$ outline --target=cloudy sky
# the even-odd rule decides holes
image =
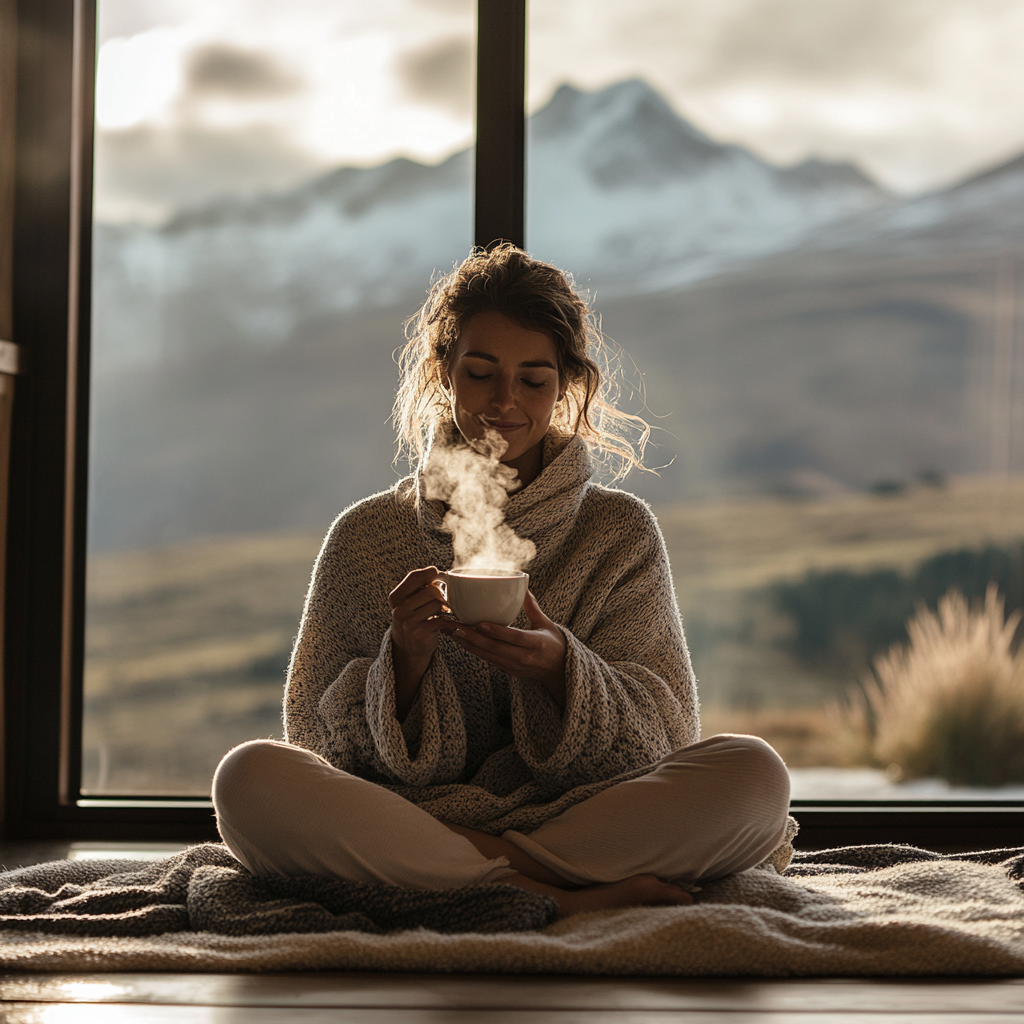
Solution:
[[[944,185],[1024,151],[1024,0],[590,0],[530,0],[529,87],[531,110],[544,103],[563,80],[590,89],[632,76],[646,77],[681,113],[715,138],[747,146],[774,163],[788,164],[813,156],[853,161],[890,189],[910,193]],[[284,188],[338,163],[370,165],[400,154],[434,162],[471,141],[474,0],[100,0],[100,46],[97,93],[97,213],[105,219],[162,219],[171,209],[224,193]]]

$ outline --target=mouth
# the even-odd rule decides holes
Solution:
[[[524,423],[500,421],[487,421],[486,424],[489,428],[497,431],[502,434],[512,432],[527,425]]]

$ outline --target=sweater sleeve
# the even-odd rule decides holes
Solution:
[[[558,792],[652,764],[671,751],[699,740],[696,685],[677,607],[665,545],[653,514],[637,499],[617,522],[606,524],[607,553],[588,581],[585,613],[577,616],[579,634],[561,625],[566,641],[566,707],[561,711],[541,685],[527,681],[515,680],[513,694],[513,725],[517,748],[536,779]]]
[[[394,534],[379,520],[357,506],[336,520],[317,559],[288,673],[284,719],[286,740],[314,751],[337,767],[370,780],[423,786],[454,781],[464,769],[466,757],[465,727],[452,676],[439,649],[423,679],[415,705],[404,726],[396,718],[392,648],[386,583],[380,569],[390,561],[379,540]],[[397,583],[409,566],[392,567]]]

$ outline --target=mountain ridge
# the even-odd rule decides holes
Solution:
[[[652,170],[699,171],[733,153],[742,153],[785,177],[820,186],[827,177],[880,191],[880,187],[853,163],[812,158],[784,168],[768,164],[740,145],[718,142],[674,111],[664,98],[640,78],[631,78],[589,93],[566,83],[559,86],[548,103],[528,119],[531,140],[545,142],[581,128],[581,122],[612,111],[621,123],[627,114],[640,114],[647,122],[647,134],[621,135],[611,141],[636,142],[648,157],[656,154],[662,157],[654,168],[650,159],[633,161],[626,174],[594,161],[594,178],[604,186],[650,184]],[[347,214],[365,213],[377,201],[407,198],[421,182],[432,188],[459,182],[457,173],[470,158],[471,147],[456,152],[436,163],[425,163],[402,155],[370,167],[342,165],[317,175],[291,189],[264,192],[238,199],[226,196],[177,210],[159,229],[178,230],[243,214],[256,217],[261,210],[289,212],[300,202],[318,198],[333,199],[355,192],[357,196],[342,204]],[[678,158],[671,164],[664,158],[673,156]]]
[[[471,153],[466,149],[433,166],[399,158],[373,168],[338,168],[286,193],[220,200],[182,211],[162,227],[97,224],[95,234],[97,368],[101,373],[167,353],[213,344],[284,344],[305,321],[356,308],[380,308],[407,301],[413,307],[435,273],[446,271],[467,254],[472,236]],[[738,146],[718,144],[676,114],[650,86],[636,78],[589,93],[564,85],[530,120],[527,242],[534,253],[572,271],[577,280],[610,295],[675,287],[796,244],[814,230],[845,215],[888,203],[888,196],[851,166],[817,161],[786,169],[776,169]]]

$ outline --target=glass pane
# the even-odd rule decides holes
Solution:
[[[279,735],[283,676],[313,559],[326,527],[342,507],[394,482],[392,433],[387,422],[397,374],[392,356],[435,268],[446,270],[471,246],[471,146],[475,23],[473,0],[379,0],[374,4],[327,0],[100,0],[93,287],[92,403],[83,790],[91,794],[207,794],[213,769],[227,748],[248,738]]]
[[[1024,797],[1024,661],[976,615],[951,607],[949,629],[919,637],[907,666],[880,666],[883,691],[872,690],[876,661],[894,644],[907,643],[906,621],[956,588],[977,605],[994,582],[1009,611],[1024,606],[1024,242],[1021,194],[1024,189],[1024,3],[891,4],[880,0],[735,0],[642,0],[631,5],[535,0],[530,4],[527,241],[532,252],[572,271],[595,295],[606,334],[622,345],[642,373],[661,475],[636,474],[625,484],[654,503],[668,541],[677,590],[701,688],[704,732],[753,731],[774,742],[791,767],[796,798]]]

